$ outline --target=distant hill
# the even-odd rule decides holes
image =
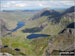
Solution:
[[[36,9],[37,10],[4,10],[0,12],[14,12],[18,11],[25,12],[37,12],[41,10],[39,9],[40,10]]]

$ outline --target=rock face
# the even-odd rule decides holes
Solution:
[[[0,20],[0,37],[5,35],[6,34],[8,30],[6,26],[6,24],[1,18]]]
[[[48,45],[43,54],[43,56],[48,56],[53,55],[51,54],[55,51],[54,50],[68,51],[70,51],[75,49],[74,47],[75,47],[74,43],[75,43],[74,39],[75,40],[74,32],[75,34],[75,29],[66,29],[63,31],[64,32],[60,34],[49,40]],[[56,51],[56,52],[57,52],[58,51]]]
[[[67,26],[67,28],[75,28],[75,24],[74,26],[75,22],[72,23]]]

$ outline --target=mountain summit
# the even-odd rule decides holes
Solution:
[[[34,16],[32,19],[33,20],[43,16],[47,16],[52,15],[52,16],[60,14],[59,13],[59,12],[54,11],[56,10],[50,10],[50,8],[45,8],[43,9],[35,15]]]

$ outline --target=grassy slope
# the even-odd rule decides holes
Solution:
[[[3,45],[8,45],[8,46],[13,48],[13,49],[17,48],[21,49],[22,52],[29,55],[33,55],[35,56],[38,55],[36,56],[40,55],[40,53],[42,50],[47,44],[47,40],[46,39],[49,39],[47,38],[42,38],[38,39],[40,38],[36,39],[31,39],[33,40],[26,39],[26,36],[30,34],[29,33],[25,33],[25,34],[19,31],[18,31],[16,32],[15,32],[11,35],[14,35],[12,37],[8,36],[3,38],[1,38],[3,43]],[[15,33],[16,33],[16,34],[15,35]],[[39,41],[38,42],[38,40],[39,40]],[[36,49],[36,50],[35,51],[35,49]],[[45,40],[44,40],[44,39],[45,39]]]

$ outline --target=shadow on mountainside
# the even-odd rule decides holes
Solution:
[[[36,27],[32,28],[27,28],[21,31],[24,33],[33,33],[42,31],[44,27]]]

